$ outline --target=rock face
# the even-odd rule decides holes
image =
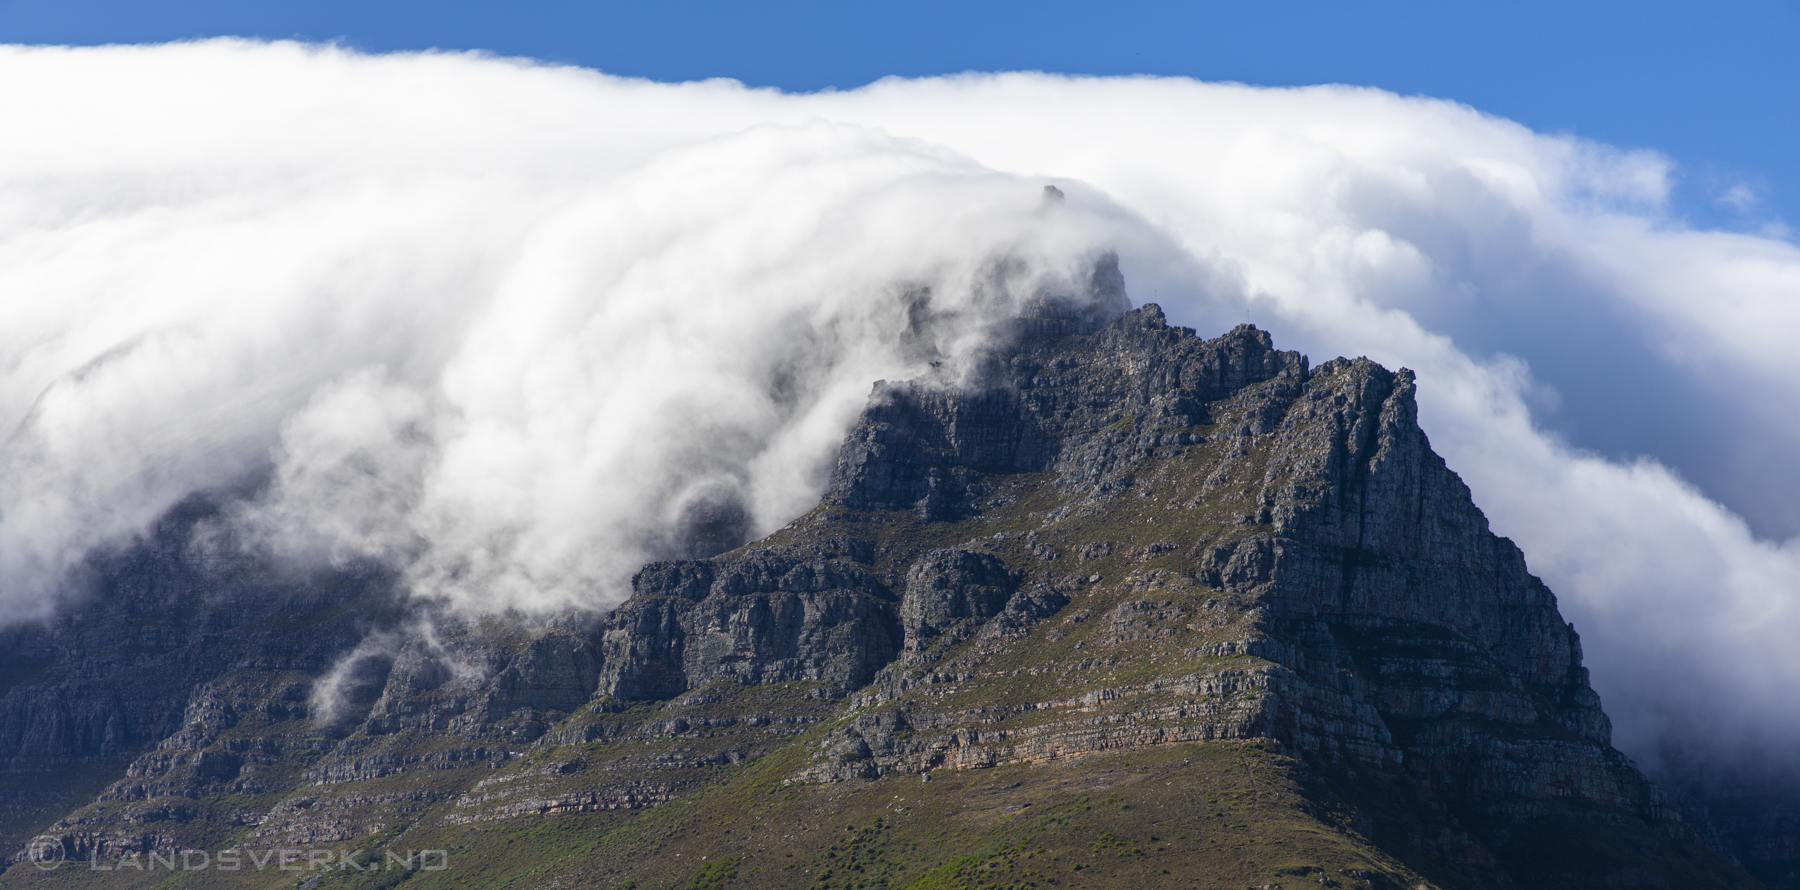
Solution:
[[[1164,785],[1114,792],[1123,813],[1155,788],[1194,788],[1189,798],[1157,798],[1141,826],[1160,855],[1181,819],[1195,820],[1187,874],[1100,863],[1067,880],[1089,886],[1278,885],[1277,879],[1366,887],[1757,887],[1619,753],[1581,662],[1579,639],[1513,543],[1497,536],[1417,425],[1414,375],[1359,359],[1310,364],[1249,325],[1210,340],[1168,325],[1155,305],[1112,314],[1047,303],[1017,323],[982,361],[903,383],[880,382],[843,446],[820,507],[770,538],[717,556],[645,565],[630,600],[608,614],[531,622],[432,615],[376,590],[378,577],[271,588],[249,567],[210,570],[265,605],[201,610],[203,631],[151,620],[130,647],[97,642],[131,618],[199,600],[196,570],[155,543],[109,571],[120,582],[54,628],[11,632],[34,668],[12,672],[0,742],[16,771],[78,762],[119,767],[84,805],[20,797],[13,843],[45,832],[77,859],[217,844],[328,845],[373,835],[451,837],[489,822],[584,815],[616,846],[606,860],[566,865],[570,883],[680,880],[674,853],[728,855],[750,886],[804,886],[881,872],[867,844],[909,829],[883,821],[802,870],[776,854],[803,842],[768,826],[807,806],[842,815],[866,798],[899,820],[902,797],[990,770],[1036,770],[993,794],[1033,785],[1125,788],[1117,774],[1168,776]],[[874,887],[967,867],[977,843],[942,835]],[[632,813],[683,798],[692,802],[687,848],[643,840]],[[1084,308],[1124,300],[1115,264],[1100,263]],[[145,665],[167,665],[129,709],[117,689]],[[1020,841],[1022,828],[974,836],[988,850]],[[1257,838],[1208,860],[1236,830]],[[1307,826],[1290,841],[1266,840],[1287,824]],[[336,631],[284,634],[282,621]]]
[[[901,647],[893,593],[856,560],[821,553],[799,556],[754,550],[736,559],[652,564],[634,578],[634,597],[607,617],[603,634],[604,667],[600,692],[624,700],[666,699],[717,680],[741,683],[813,682],[839,694],[866,683]]]
[[[908,570],[901,615],[908,652],[916,652],[933,638],[953,629],[980,623],[1003,612],[1017,588],[1018,580],[996,556],[983,552],[951,549],[925,552]]]

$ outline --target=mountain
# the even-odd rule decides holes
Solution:
[[[1038,304],[971,363],[944,363],[919,380],[877,383],[816,508],[769,537],[714,556],[645,565],[627,602],[603,614],[463,616],[411,598],[382,566],[284,572],[217,542],[221,506],[196,496],[135,547],[91,559],[91,589],[47,625],[8,630],[4,641],[4,844],[18,851],[0,886],[395,886],[928,888],[985,887],[1747,888],[1764,886],[1726,848],[1699,806],[1672,800],[1610,745],[1610,724],[1582,666],[1579,638],[1514,544],[1496,534],[1417,424],[1414,375],[1360,359],[1310,363],[1247,324],[1211,340],[1168,324],[1155,304],[1128,310],[1115,264],[1101,261],[1087,302]],[[1750,835],[1779,847],[1781,825]],[[1777,855],[1742,861],[1766,874]]]

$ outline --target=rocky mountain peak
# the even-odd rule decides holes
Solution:
[[[165,560],[128,569],[136,585],[31,640],[43,663],[10,676],[5,743],[16,774],[43,777],[76,762],[96,776],[56,799],[10,791],[19,822],[87,861],[209,844],[322,847],[411,840],[491,853],[517,841],[539,852],[532,881],[548,886],[974,886],[1003,872],[1022,886],[1749,887],[1753,880],[1610,744],[1608,721],[1582,667],[1579,640],[1513,543],[1497,536],[1418,426],[1413,373],[1340,357],[1315,367],[1249,324],[1209,339],[1170,324],[1155,304],[1129,309],[1115,259],[1101,258],[1081,299],[1048,296],[1027,308],[971,369],[879,384],[842,446],[821,505],[770,537],[708,558],[651,563],[635,575],[632,597],[610,613],[546,623],[444,616],[426,623],[390,604],[369,612],[355,578],[320,578],[287,588]],[[95,633],[222,579],[281,607],[212,617],[213,637],[187,637],[152,619],[137,648],[90,648]],[[116,696],[146,664],[156,666],[157,717],[129,723]],[[321,721],[316,689],[329,676],[362,689]],[[282,617],[347,629],[335,636],[281,634]],[[559,825],[581,825],[585,854],[562,843]]]

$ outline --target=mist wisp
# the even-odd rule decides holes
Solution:
[[[1672,165],[1660,156],[1532,132],[1457,104],[1344,87],[1275,90],[1150,78],[1095,79],[1026,74],[883,81],[857,90],[794,96],[721,81],[667,85],[466,54],[366,56],[331,47],[213,41],[152,47],[0,49],[0,110],[13,135],[0,148],[0,622],[43,617],[90,549],[127,542],[191,493],[251,491],[228,510],[235,538],[298,561],[382,560],[402,568],[413,591],[470,610],[608,607],[644,559],[760,535],[813,506],[838,442],[876,378],[900,379],[977,350],[993,320],[1042,292],[1079,293],[1094,258],[1116,251],[1134,295],[1207,334],[1252,320],[1316,360],[1356,353],[1420,372],[1421,422],[1501,532],[1516,539],[1576,625],[1623,748],[1641,759],[1703,755],[1789,763],[1800,714],[1787,705],[1800,682],[1800,491],[1800,379],[1787,368],[1800,327],[1800,254],[1779,219],[1734,232],[1692,231],[1666,209]]]

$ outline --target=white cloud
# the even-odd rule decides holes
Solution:
[[[88,546],[130,535],[188,492],[273,473],[261,521],[286,547],[407,558],[423,590],[487,605],[616,601],[635,562],[664,545],[684,503],[736,494],[762,530],[784,523],[816,498],[822,467],[874,378],[910,375],[927,354],[968,348],[963,326],[936,327],[927,343],[903,343],[905,288],[930,282],[940,309],[974,313],[983,263],[1010,253],[1053,280],[1102,247],[1120,251],[1133,295],[1206,332],[1253,319],[1316,359],[1357,353],[1420,371],[1423,423],[1503,534],[1516,538],[1576,623],[1627,750],[1794,737],[1800,717],[1784,704],[1800,673],[1787,642],[1800,627],[1800,516],[1800,379],[1785,369],[1800,322],[1800,252],[1782,237],[1688,231],[1665,215],[1672,166],[1661,156],[1543,135],[1455,104],[1345,87],[1273,90],[1165,79],[1088,79],[1029,74],[884,81],[860,90],[795,96],[723,82],[664,85],[466,55],[361,56],[335,49],[218,41],[159,47],[0,49],[0,116],[19,137],[0,141],[0,423],[16,431],[0,459],[0,564],[9,616],[41,615],[60,572]],[[1037,190],[1051,181],[1070,193],[1062,213],[1041,213]]]
[[[1732,207],[1739,211],[1746,211],[1755,206],[1759,201],[1759,197],[1754,190],[1748,184],[1739,182],[1720,192],[1715,199],[1716,203]]]

